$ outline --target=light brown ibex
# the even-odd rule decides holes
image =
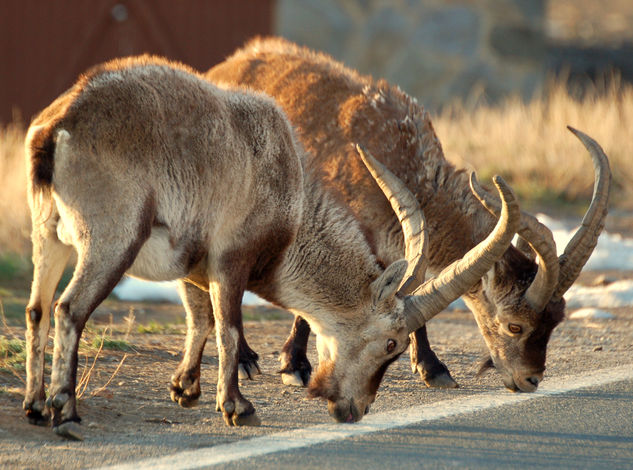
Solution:
[[[495,221],[471,193],[467,174],[446,161],[428,114],[416,101],[389,83],[362,76],[326,55],[303,48],[282,39],[256,39],[205,74],[212,82],[244,86],[265,92],[275,98],[297,130],[298,138],[308,151],[308,168],[322,174],[323,183],[345,201],[376,246],[378,258],[387,264],[401,257],[404,245],[400,228],[391,210],[364,167],[359,163],[350,144],[358,142],[368,149],[414,193],[425,214],[429,235],[429,270],[435,274],[460,257],[486,236]],[[543,377],[547,343],[553,329],[564,317],[564,294],[576,278],[595,246],[606,215],[610,176],[607,157],[594,141],[582,133],[574,131],[591,154],[596,174],[595,192],[589,209],[578,232],[559,259],[550,230],[527,214],[523,215],[519,249],[511,246],[497,263],[464,298],[475,317],[489,350],[493,364],[501,374],[505,386],[511,390],[534,391]],[[430,348],[424,327],[412,335],[411,354],[412,369],[419,372],[428,386],[457,386],[445,366]],[[311,369],[305,353],[309,328],[299,317],[282,352],[282,372],[292,381],[306,384]],[[241,361],[247,369],[253,369],[255,355],[243,344]],[[534,263],[536,251],[540,263]]]
[[[408,259],[399,259],[385,268],[377,260],[350,210],[321,188],[319,178],[305,168],[305,155],[287,120],[271,98],[252,92],[219,89],[185,66],[147,56],[109,62],[90,70],[33,121],[27,134],[28,193],[33,225],[34,279],[27,311],[27,385],[24,407],[31,423],[51,419],[55,432],[68,438],[81,438],[75,395],[78,342],[88,317],[125,273],[151,280],[179,279],[185,308],[207,314],[213,306],[220,363],[216,403],[228,425],[258,424],[253,405],[241,395],[237,382],[238,339],[243,333],[240,306],[245,288],[306,318],[320,337],[320,364],[309,393],[327,399],[330,413],[337,421],[359,421],[374,398],[386,367],[408,347],[408,335],[475,283],[507,248],[518,226],[519,210],[512,193],[501,181],[497,184],[504,201],[503,216],[488,238],[452,267],[411,294],[408,279],[424,274],[422,214],[413,195],[371,156],[360,153],[402,220]],[[48,400],[44,388],[44,355],[50,324],[50,310],[56,286],[73,248],[79,257],[71,281],[55,304],[55,344]],[[208,317],[187,335],[188,350],[201,351],[212,323]]]

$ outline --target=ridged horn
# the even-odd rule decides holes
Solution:
[[[408,267],[398,292],[405,295],[410,293],[424,281],[427,264],[427,260],[423,253],[424,247],[428,245],[428,235],[425,229],[425,220],[417,200],[401,180],[392,173],[369,152],[357,144],[356,148],[361,158],[374,179],[389,201],[402,227],[405,249],[405,257],[408,262]]]
[[[611,173],[607,156],[597,142],[582,132],[568,126],[569,130],[579,138],[591,156],[595,172],[594,189],[591,203],[583,218],[581,225],[568,244],[560,257],[556,257],[556,250],[551,232],[533,216],[525,213],[521,214],[521,226],[518,231],[519,235],[526,240],[538,255],[542,262],[539,266],[535,279],[526,292],[525,297],[529,305],[536,311],[540,312],[550,300],[559,301],[578,276],[582,268],[592,253],[605,222],[611,181]],[[498,217],[500,204],[494,197],[483,190],[476,182],[473,191],[487,209]]]
[[[417,289],[414,294],[405,298],[405,312],[408,331],[413,332],[423,325],[469,289],[491,269],[494,264],[505,252],[509,246],[519,226],[520,214],[518,203],[514,194],[510,188],[501,177],[496,176],[493,180],[501,196],[502,202],[501,215],[495,227],[488,237],[472,249],[461,259],[456,261],[442,271],[437,277],[426,282]]]
[[[563,253],[559,258],[560,268],[559,280],[552,297],[554,301],[559,300],[577,278],[580,272],[596,246],[599,235],[604,228],[611,182],[611,173],[608,158],[598,143],[582,132],[568,126],[569,130],[579,139],[588,151],[593,163],[595,176],[592,200],[588,209],[583,218],[581,225],[567,245]]]
[[[559,278],[559,266],[554,239],[551,231],[533,216],[521,211],[518,233],[530,246],[539,257],[539,265],[535,278],[525,293],[525,299],[532,309],[538,312],[542,311],[551,298]],[[472,192],[489,212],[498,217],[501,209],[501,204],[497,199],[482,188],[475,176],[471,174],[470,184]]]

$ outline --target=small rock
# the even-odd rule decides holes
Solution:
[[[114,396],[113,392],[107,389],[103,389],[93,393],[93,396],[97,396],[102,397],[108,399],[112,399]]]
[[[595,352],[604,350],[603,349],[603,347],[601,346],[597,346],[592,350]]]
[[[598,276],[597,276],[592,283],[593,286],[605,286],[615,282],[615,279],[607,277],[607,276],[603,274]]]
[[[98,427],[98,424],[95,422],[92,422],[88,423],[87,427],[90,428],[94,428]]]

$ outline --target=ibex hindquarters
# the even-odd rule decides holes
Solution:
[[[204,305],[207,327],[191,333],[188,343],[204,343],[210,328],[210,304],[214,304],[222,339],[226,378],[218,395],[241,416],[252,416],[252,405],[240,396],[232,356],[238,350],[237,337],[243,337],[240,308],[242,294],[254,272],[263,278],[296,234],[303,202],[302,166],[289,125],[271,100],[251,94],[221,91],[185,71],[155,59],[143,58],[107,65],[88,74],[33,122],[26,141],[30,204],[33,218],[34,278],[27,314],[27,387],[24,406],[31,423],[44,421],[50,413],[57,432],[72,437],[77,433],[70,423],[78,421],[75,393],[78,339],[89,316],[126,272],[146,279],[159,280],[185,278],[200,279],[210,294],[183,285],[181,291],[186,305]],[[55,304],[55,343],[49,399],[45,401],[43,366],[54,292],[73,248],[78,260],[70,283]]]

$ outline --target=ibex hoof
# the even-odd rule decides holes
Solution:
[[[181,407],[186,408],[190,408],[194,407],[198,405],[198,398],[196,398],[185,396],[183,396],[179,398],[177,402]]]
[[[175,402],[180,406],[184,408],[189,408],[197,406],[199,397],[199,393],[197,396],[191,396],[187,394],[181,389],[172,389],[170,393],[171,400]]]
[[[437,388],[444,389],[459,388],[458,383],[453,379],[448,370],[432,374],[427,371],[423,369],[422,364],[418,364],[417,368],[420,375],[422,379],[428,388]]]
[[[173,376],[170,386],[170,398],[184,408],[189,408],[197,405],[201,394],[200,389],[199,379],[191,374],[181,374]]]
[[[301,387],[305,387],[306,385],[303,380],[300,373],[297,370],[293,373],[282,373],[281,376],[283,384],[289,386]]]
[[[250,402],[245,400],[236,402],[232,400],[227,400],[223,402],[222,407],[223,419],[228,426],[257,426],[261,424],[261,421],[256,414],[255,409]]]
[[[49,425],[50,417],[48,414],[38,411],[31,409],[26,409],[26,416],[28,420],[29,424],[43,426]]]
[[[60,393],[53,396],[51,396],[47,399],[46,404],[49,407],[59,410],[63,408],[65,404],[69,401],[70,397],[67,393]]]
[[[72,440],[80,441],[84,440],[80,425],[74,421],[67,421],[57,426],[53,427],[53,431],[58,435],[64,438]]]
[[[255,375],[262,374],[256,362],[249,362],[247,363],[240,363],[238,369],[238,377],[241,381],[247,379],[252,380]]]
[[[232,423],[226,423],[234,426],[260,426],[261,422],[254,409],[252,412],[246,412],[241,414],[237,414],[232,415],[231,419]]]

